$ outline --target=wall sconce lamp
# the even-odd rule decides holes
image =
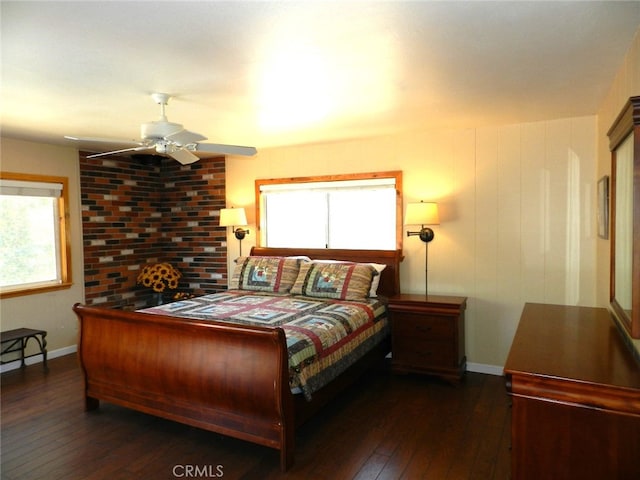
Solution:
[[[408,226],[415,225],[421,225],[420,231],[407,231],[407,236],[418,236],[425,244],[425,296],[428,296],[428,245],[434,238],[434,231],[425,225],[439,225],[439,220],[438,207],[437,203],[431,202],[425,202],[421,201],[420,203],[411,203],[407,204],[404,224]]]
[[[220,216],[219,225],[222,226],[227,227],[231,226],[235,236],[239,241],[240,255],[242,255],[241,250],[241,242],[250,231],[239,226],[248,225],[244,208],[224,208],[220,210]]]

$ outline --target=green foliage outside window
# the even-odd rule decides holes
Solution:
[[[0,195],[0,286],[5,287],[15,285],[54,281],[59,280],[57,255],[57,236],[56,231],[57,215],[57,199],[49,197],[40,197]]]

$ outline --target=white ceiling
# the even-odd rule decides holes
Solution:
[[[420,1],[354,2],[284,1],[247,2],[13,2],[1,0],[2,77],[1,90],[2,132],[4,136],[72,145],[63,135],[140,139],[139,124],[158,119],[159,111],[149,94],[156,91],[174,94],[167,110],[168,119],[207,136],[210,142],[266,147],[328,141],[389,133],[399,130],[438,127],[464,127],[532,121],[595,114],[640,25],[640,2],[594,1],[548,2]]]

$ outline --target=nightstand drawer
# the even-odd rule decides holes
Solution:
[[[409,338],[404,339],[397,339],[394,343],[394,347],[392,355],[397,362],[409,365],[413,365],[423,367],[430,366],[446,366],[448,367],[456,365],[456,353],[453,345],[449,342],[419,341]]]
[[[450,341],[455,330],[455,324],[450,317],[446,317],[431,315],[404,313],[393,314],[391,320],[394,335],[415,339],[424,339],[437,340],[442,339]]]

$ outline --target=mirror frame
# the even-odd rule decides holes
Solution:
[[[610,195],[611,214],[610,257],[610,304],[614,313],[625,327],[632,338],[640,338],[640,96],[631,97],[613,124],[607,134],[609,138],[609,148],[611,152],[611,177],[612,181]],[[616,222],[616,150],[629,135],[633,135],[633,186],[632,247],[631,310],[630,314],[622,308],[616,299],[615,280],[615,264],[616,254],[615,250]]]

